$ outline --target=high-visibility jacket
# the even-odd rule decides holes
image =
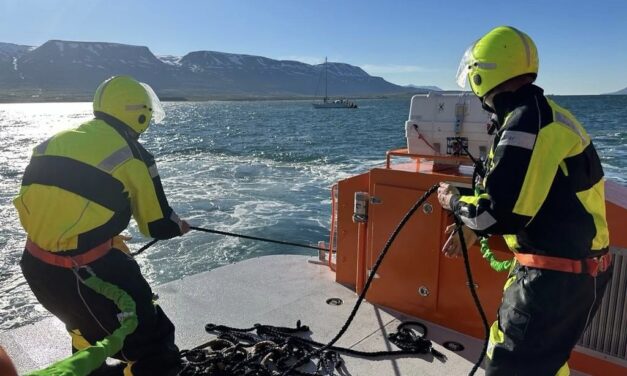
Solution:
[[[483,192],[474,196],[462,196],[451,201],[451,206],[464,223],[480,235],[503,234],[511,251],[576,259],[590,257],[609,247],[609,236],[605,212],[605,205],[603,172],[599,158],[588,134],[572,114],[543,95],[543,90],[531,84],[524,86],[497,105],[496,112],[502,125],[495,136],[486,165],[487,172],[483,182]]]
[[[153,156],[140,145],[130,128],[118,120],[105,114],[97,113],[96,118],[81,125],[76,129],[60,132],[34,148],[30,162],[25,171],[20,192],[14,200],[21,223],[31,240],[42,248],[51,251],[85,251],[110,239],[126,228],[132,215],[135,219],[141,232],[145,235],[159,239],[167,239],[181,234],[180,220],[167,202]]]

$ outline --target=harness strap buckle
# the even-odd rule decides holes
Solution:
[[[594,277],[595,277],[600,273],[604,272],[610,268],[611,262],[611,253],[607,253],[601,256],[585,260],[583,263],[587,272]]]
[[[83,282],[87,279],[91,277],[95,277],[96,275],[92,268],[88,265],[78,265],[72,257],[71,259],[73,263],[74,261],[75,265],[71,268],[75,275]],[[81,275],[81,271],[87,272],[87,276]]]

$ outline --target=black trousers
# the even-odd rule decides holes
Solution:
[[[611,268],[595,277],[585,274],[578,274],[533,268],[517,265],[510,274],[498,312],[498,321],[492,327],[486,371],[486,376],[511,376],[515,375],[554,376],[567,361],[573,348],[598,309],[612,274]]]
[[[159,306],[154,304],[152,290],[142,275],[138,265],[132,257],[116,249],[112,249],[104,256],[89,265],[95,274],[101,279],[119,287],[131,296],[135,302],[138,319],[138,328],[126,338],[123,349],[114,357],[121,360],[133,362],[132,373],[136,376],[165,374],[166,369],[177,365],[180,360],[178,349],[174,343],[174,326]],[[42,305],[59,319],[64,322],[68,331],[78,329],[86,340],[92,344],[110,334],[120,325],[117,316],[120,312],[112,301],[82,284],[72,270],[47,264],[32,256],[25,250],[20,263],[25,278],[34,294]]]

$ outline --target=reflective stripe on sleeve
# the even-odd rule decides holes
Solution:
[[[515,131],[507,130],[503,134],[497,146],[497,147],[508,146],[513,146],[522,148],[532,150],[536,139],[536,135],[531,133],[519,131]]]
[[[559,123],[565,125],[570,129],[577,134],[584,144],[588,143],[586,139],[577,125],[563,113],[559,111],[555,111],[554,114],[554,120]]]
[[[98,164],[97,168],[98,168],[109,173],[111,173],[120,165],[130,159],[133,158],[133,154],[131,150],[128,146],[124,146],[124,147],[116,151],[104,159]]]
[[[158,170],[157,169],[156,164],[152,164],[149,168],[148,167],[151,178],[155,178],[155,177],[159,176]]]
[[[488,212],[484,210],[484,212],[474,217],[469,217],[463,216],[465,215],[460,216],[463,222],[469,227],[474,230],[482,231],[488,228],[497,222],[495,218]]]

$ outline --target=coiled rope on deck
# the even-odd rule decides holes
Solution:
[[[340,354],[344,354],[356,357],[374,359],[382,357],[395,357],[430,353],[442,361],[446,359],[443,354],[433,349],[430,341],[426,339],[427,329],[423,324],[416,322],[408,322],[398,325],[396,333],[391,333],[388,338],[402,350],[367,352],[336,346],[332,346],[315,356],[316,349],[325,345],[302,336],[310,332],[309,328],[298,321],[295,328],[256,324],[250,328],[235,328],[222,325],[208,324],[204,327],[207,332],[217,334],[217,338],[190,350],[182,351],[181,355],[187,362],[179,376],[216,375],[280,375],[290,368],[294,361],[307,355],[314,362],[315,372],[311,373],[301,369],[290,370],[290,375],[335,375],[336,370],[341,375],[348,374]]]
[[[221,342],[218,349],[214,349],[217,342],[212,341],[190,350],[185,350],[180,353],[187,361],[185,368],[179,375],[184,376],[213,375],[254,375],[265,376],[322,375],[335,375],[334,369],[339,369],[343,363],[337,353],[341,351],[356,356],[355,350],[339,348],[334,345],[348,329],[365,297],[382,262],[399,233],[415,212],[438,188],[440,184],[435,184],[422,195],[403,217],[387,241],[374,264],[363,289],[345,323],[335,337],[325,345],[292,335],[304,329],[298,322],[296,328],[284,328],[258,324],[248,329],[240,329],[212,324],[208,324],[206,330],[214,332],[222,332],[218,338]],[[483,322],[486,340],[479,358],[468,375],[473,376],[482,362],[486,352],[488,335],[489,330],[486,317],[474,287],[461,221],[455,215],[455,221],[460,240],[470,292]],[[326,249],[306,245],[195,227],[189,227],[194,230],[275,243],[322,250]],[[314,358],[319,359],[314,374],[298,370],[303,364]],[[429,352],[442,361],[446,360],[445,356],[434,349],[428,340],[428,346],[421,345],[420,353]],[[387,355],[407,355],[404,351],[414,354],[419,353],[417,349],[383,352]],[[247,352],[244,348],[259,346],[265,342],[266,352]],[[158,241],[154,239],[132,255],[140,254]],[[382,356],[377,353],[366,353],[357,352],[364,356]],[[290,359],[298,359],[287,367],[287,361]],[[252,330],[257,330],[257,337],[251,337]],[[289,356],[280,356],[278,352],[286,352]],[[412,336],[424,339],[426,332],[421,336]],[[213,351],[205,351],[208,346]],[[276,336],[268,340],[269,335]],[[228,369],[235,362],[234,368]],[[328,373],[321,374],[321,369]],[[274,361],[270,367],[270,360]]]

